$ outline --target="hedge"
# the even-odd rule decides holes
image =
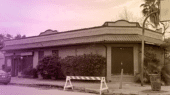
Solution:
[[[85,55],[73,56],[68,56],[63,59],[62,58],[61,64],[62,62],[62,70],[65,76],[69,75],[80,76],[105,76],[105,72],[106,68],[105,70],[106,64],[106,58],[100,55],[96,54],[83,54]]]
[[[62,73],[61,68],[60,58],[56,55],[49,55],[51,56],[46,56],[41,60],[40,61],[37,67],[38,73],[45,79],[51,79],[49,78],[56,79],[63,78],[64,77]]]

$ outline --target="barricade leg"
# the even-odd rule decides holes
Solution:
[[[103,90],[107,90],[108,92],[108,87],[105,80],[105,77],[102,77],[101,81],[100,90],[100,95],[101,95]],[[103,83],[104,85],[106,87],[103,87]]]
[[[70,77],[66,77],[66,82],[64,86],[64,90],[67,88],[71,87],[73,90],[73,85],[72,85]],[[68,84],[69,81],[69,86]]]

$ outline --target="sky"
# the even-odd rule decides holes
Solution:
[[[36,36],[48,29],[56,30],[60,32],[65,31],[91,27],[100,26],[104,24],[104,22],[109,21],[115,21],[120,19],[120,16],[122,12],[126,9],[136,17],[139,18],[141,17],[141,8],[140,6],[143,2],[143,0],[0,0],[0,34],[10,34],[14,36],[18,34],[29,36]]]

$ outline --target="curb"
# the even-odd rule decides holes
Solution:
[[[34,87],[47,88],[45,89],[52,88],[56,88],[62,90],[63,90],[64,86],[58,85],[53,85],[49,84],[51,85],[47,84],[30,84],[16,83],[9,83],[9,85],[16,85],[21,86]],[[72,91],[83,92],[88,93],[99,94],[99,91],[88,89],[81,87],[77,87],[73,86],[74,89],[73,90],[70,88],[69,88],[65,91]],[[139,95],[137,94],[131,94],[117,93],[113,93],[105,92],[101,94],[104,95]]]
[[[60,85],[56,85],[46,84],[30,84],[16,83],[10,83],[7,85],[14,85],[21,86],[32,87],[36,87],[48,89],[55,88],[61,90],[63,90],[64,86]],[[73,86],[73,90],[70,88],[66,88],[68,89],[64,91],[71,91],[80,92],[87,93],[91,93],[99,95],[99,91],[96,89],[89,89],[82,87]],[[112,92],[109,90],[109,92],[104,91],[102,94],[103,95],[141,95],[138,93],[139,94],[133,93],[128,93],[116,92],[118,93]],[[154,93],[157,95],[170,95],[168,94],[163,94],[159,93],[161,94]],[[153,95],[153,93],[145,93],[145,95]]]
[[[9,85],[17,85],[22,86],[35,87],[43,87],[56,88],[62,88],[63,90],[63,86],[56,85],[42,84],[30,84],[16,83],[9,83]]]
[[[7,85],[14,85],[21,86],[34,87],[38,87],[42,88],[40,87],[45,88],[55,88],[63,90],[64,86],[59,85],[55,85],[43,84],[30,84],[16,83],[10,83]],[[69,88],[65,91],[76,91],[81,92],[90,93],[99,94],[99,91],[89,90],[91,89],[86,89],[82,87],[77,87],[73,86],[74,89],[73,90],[70,88]],[[104,93],[104,95],[105,95],[105,94]]]

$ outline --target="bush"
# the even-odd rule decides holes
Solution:
[[[156,58],[156,54],[148,52],[146,52],[145,55],[144,62],[144,66],[148,73],[151,74],[157,74],[161,72],[160,67],[161,65],[159,59]]]
[[[2,70],[6,71],[7,72],[11,72],[11,66],[6,66],[4,63],[2,66]]]
[[[147,51],[145,52],[144,65],[144,76],[143,74],[145,81],[143,82],[149,83],[150,81],[150,74],[160,74],[161,72],[161,68],[160,70],[161,66],[160,68],[161,65],[159,59],[155,56],[157,55],[152,52]]]
[[[41,59],[39,63],[40,63],[37,67],[38,73],[40,73],[43,78],[44,79],[48,79],[52,78],[56,79],[63,78],[64,77],[61,71],[61,69],[60,58],[56,55],[51,55],[49,56],[45,56],[42,60]]]
[[[155,53],[147,48],[146,49],[144,56],[145,57],[144,60],[144,65],[143,70],[144,68],[143,73],[143,81],[146,83],[150,83],[150,74],[160,74],[161,72],[161,68],[160,70],[161,66],[159,59],[157,58]],[[140,75],[142,74],[138,73],[135,75],[135,82],[141,82]]]
[[[162,81],[164,81],[166,85],[170,85],[170,64],[167,64],[163,66],[161,74]]]
[[[65,76],[69,75],[80,76],[105,76],[105,72],[106,58],[102,57],[101,55],[95,54],[83,54],[85,55],[73,56],[67,56],[66,58],[62,59],[61,64],[62,62],[62,70]]]
[[[47,56],[44,57],[39,63],[40,63],[37,67],[38,72],[43,78],[44,79],[61,79],[65,78],[66,75],[87,76],[104,76],[105,74],[105,72],[106,58],[103,57],[99,55],[95,54],[83,54],[85,55],[75,56],[68,56],[62,59],[61,59],[55,55]]]
[[[36,70],[34,67],[31,71],[33,74],[33,78],[38,78],[37,68]]]
[[[22,75],[25,77],[27,77],[38,78],[37,70],[34,68],[31,67],[33,66],[28,66],[30,67],[26,68],[22,71]]]

